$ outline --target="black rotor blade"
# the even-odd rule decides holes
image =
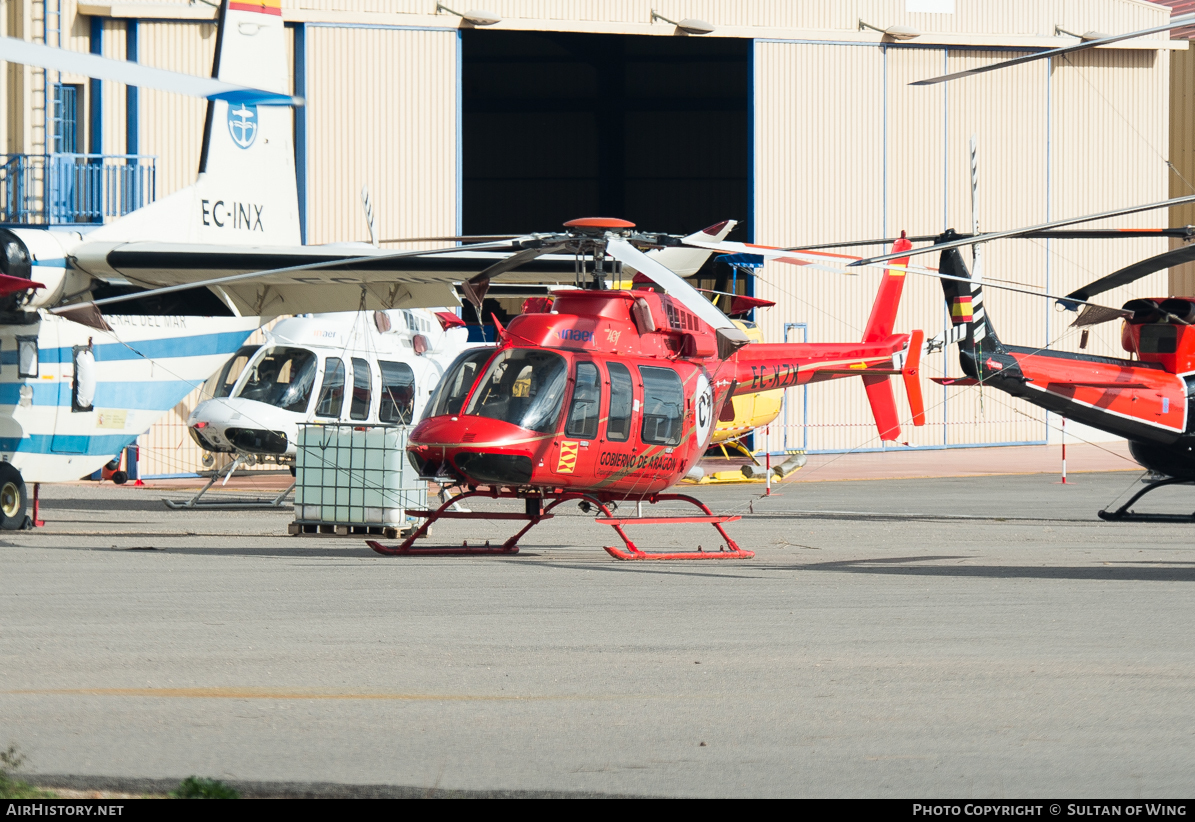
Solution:
[[[1094,296],[1120,286],[1126,285],[1152,273],[1177,265],[1195,260],[1195,244],[1171,250],[1128,266],[1086,285],[1066,296],[1078,300],[1087,300]],[[1064,301],[1059,301],[1065,306],[1069,308]]]
[[[481,283],[506,272],[513,270],[541,256],[561,251],[568,246],[568,241],[564,241],[525,249],[493,264],[471,278],[468,282],[475,283]]]

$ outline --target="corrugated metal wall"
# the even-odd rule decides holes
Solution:
[[[360,200],[361,185],[369,185],[382,239],[452,235],[457,231],[457,94],[458,35],[455,31],[309,26],[307,35],[308,83],[308,243],[366,240],[369,236]]]
[[[1076,55],[1065,65],[1034,64],[931,87],[909,87],[910,81],[1013,57],[1013,52],[935,48],[835,46],[794,42],[760,42],[756,48],[756,240],[769,244],[818,243],[875,236],[971,229],[969,140],[974,133],[979,145],[979,216],[982,229],[996,230],[1165,198],[1167,187],[1167,52],[1116,50]],[[766,340],[784,340],[786,323],[805,322],[811,342],[858,339],[880,278],[878,270],[851,277],[770,263],[759,282],[757,294],[778,303],[761,317]],[[1126,263],[1157,253],[1165,244],[1158,240],[1059,241],[1004,240],[985,247],[984,275],[1063,294]],[[903,440],[922,446],[1040,441],[1046,437],[1045,412],[996,392],[938,388],[926,381],[927,427],[905,427]],[[846,380],[790,392],[787,423],[796,424],[808,408],[808,437],[787,431],[788,442],[804,441],[813,450],[847,450],[880,446],[861,384]],[[1065,329],[1073,315],[1057,316],[1048,300],[989,288],[984,294],[997,330],[1006,342],[1077,349],[1078,333]],[[896,328],[922,328],[931,336],[946,325],[940,284],[929,278],[909,275]],[[1113,324],[1094,330],[1088,352],[1121,355],[1118,328]],[[927,375],[959,373],[955,354],[930,356],[922,370]],[[1161,224],[1166,215],[1157,212],[1109,221],[1120,227]],[[826,118],[841,98],[851,101],[839,117]],[[903,395],[898,402],[905,420],[909,416]]]
[[[157,197],[161,198],[195,181],[201,152],[206,101],[151,89],[140,89],[140,153],[157,156]],[[216,42],[215,24],[147,21],[139,23],[139,61],[145,65],[210,77]]]
[[[1171,53],[1170,116],[1170,158],[1176,169],[1170,176],[1170,197],[1177,197],[1195,194],[1195,49]],[[1170,269],[1169,294],[1180,295],[1195,295],[1195,262]],[[1177,226],[1195,225],[1195,204],[1171,208],[1170,225]],[[1182,245],[1180,240],[1174,240],[1172,246]]]

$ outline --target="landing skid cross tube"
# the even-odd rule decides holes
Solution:
[[[554,517],[551,511],[565,502],[586,502],[598,508],[602,514],[595,522],[610,525],[624,542],[625,550],[605,545],[605,550],[614,558],[624,560],[744,559],[754,557],[754,552],[742,549],[731,539],[722,526],[742,517],[714,515],[706,505],[688,495],[662,494],[645,498],[651,504],[670,501],[687,502],[700,508],[704,515],[685,517],[615,517],[605,503],[588,494],[569,492],[536,496],[516,492],[470,490],[451,499],[433,511],[408,511],[411,516],[426,517],[426,521],[399,546],[385,546],[372,539],[366,542],[375,552],[388,556],[507,555],[518,554],[518,542],[535,524]],[[700,546],[693,552],[645,552],[638,548],[622,528],[627,525],[711,523],[725,542],[715,550],[705,550]],[[499,546],[476,545],[413,547],[416,540],[426,536],[431,524],[440,519],[526,520],[527,524]],[[524,500],[526,513],[497,513],[474,511],[450,511],[450,506],[468,497]]]
[[[1131,506],[1138,500],[1148,493],[1161,487],[1178,484],[1194,484],[1190,480],[1175,478],[1170,478],[1149,483],[1146,487],[1136,493],[1123,505],[1115,511],[1100,510],[1097,516],[1106,521],[1172,522],[1195,523],[1195,512],[1189,515],[1179,514],[1151,513],[1138,513],[1130,510]]]

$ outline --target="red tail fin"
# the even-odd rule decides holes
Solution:
[[[862,376],[873,415],[880,433],[881,440],[890,441],[898,439],[901,431],[893,390],[888,376],[874,375]]]
[[[921,426],[925,424],[925,414],[924,403],[919,376],[919,364],[924,336],[923,330],[916,330],[911,333],[908,351],[902,371],[902,376],[906,389],[914,426]]]
[[[885,272],[863,336],[863,342],[872,342],[885,339],[892,334],[896,316],[904,284],[904,280],[909,258],[903,257],[891,261],[890,266]],[[893,253],[912,249],[912,244],[906,238],[906,232],[902,230],[901,237],[892,246]]]

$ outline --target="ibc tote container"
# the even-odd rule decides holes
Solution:
[[[407,509],[425,509],[427,504],[427,488],[407,462],[406,447],[410,426],[326,424],[299,425],[296,460],[295,521],[290,527],[290,533],[377,533],[393,537],[407,525]]]

